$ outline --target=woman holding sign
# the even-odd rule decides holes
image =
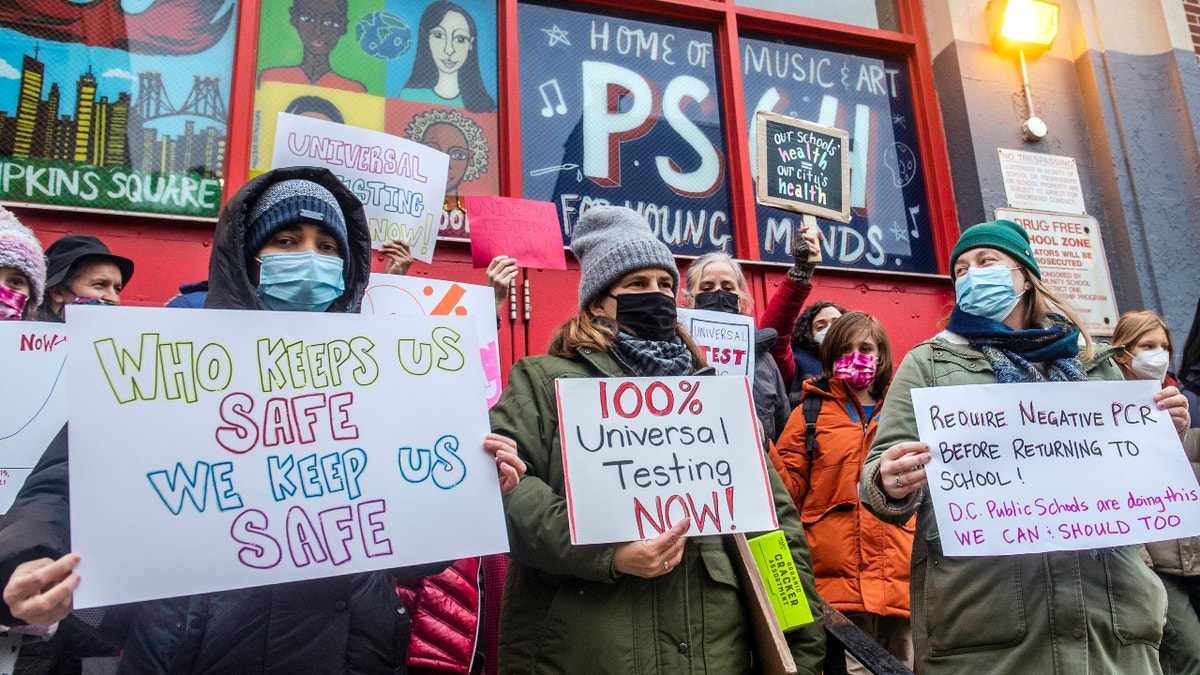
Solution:
[[[925,493],[929,480],[923,467],[931,460],[930,447],[919,441],[911,391],[915,388],[969,384],[1122,379],[1112,359],[1097,360],[1093,343],[1067,303],[1046,290],[1025,229],[1010,221],[1001,220],[975,225],[964,232],[951,253],[950,265],[957,301],[945,331],[915,347],[902,361],[889,391],[888,414],[883,417],[862,474],[861,493],[866,508],[886,522],[901,523],[917,513],[911,576],[912,619],[917,669],[923,675],[977,672],[1000,673],[1160,673],[1157,647],[1162,637],[1166,603],[1162,585],[1141,561],[1138,546],[1000,556],[952,557],[944,554],[931,500]],[[1186,401],[1173,386],[1155,394],[1157,408],[1168,411],[1179,432],[1188,426]]]
[[[529,472],[504,499],[512,549],[501,621],[499,671],[518,673],[751,673],[753,638],[740,592],[729,538],[717,536],[684,537],[692,522],[686,518],[655,538],[617,544],[571,545],[555,383],[558,378],[691,375],[705,366],[705,359],[676,321],[675,293],[679,277],[671,251],[653,235],[644,219],[626,207],[595,206],[586,211],[573,230],[571,246],[581,265],[579,312],[561,325],[551,342],[548,355],[523,358],[512,367],[507,388],[491,411],[493,432],[514,438]],[[796,509],[774,470],[769,472],[776,511],[806,591],[814,588],[808,550]],[[819,673],[824,653],[824,633],[819,619],[786,635],[800,673]],[[814,616],[821,616],[814,596],[807,597]]]
[[[443,570],[445,563],[391,570],[367,572],[124,605],[108,609],[96,634],[122,649],[121,673],[404,673],[410,619],[394,588],[393,577],[416,576]],[[293,167],[270,171],[245,184],[224,208],[216,228],[210,260],[207,308],[267,311],[357,312],[370,275],[371,240],[361,202],[331,173],[323,168]],[[63,428],[44,454],[0,526],[0,579],[5,580],[0,624],[50,624],[68,617],[76,587],[88,581],[75,571],[81,556],[70,552],[67,427]],[[502,492],[515,486],[523,469],[512,441],[489,433],[482,446],[496,456]],[[216,542],[196,541],[197,552],[204,552]],[[187,573],[165,568],[163,575]]]
[[[1200,536],[1144,544],[1155,571],[1167,591],[1167,621],[1159,654],[1164,673],[1169,675],[1200,674]],[[1113,355],[1128,380],[1143,379],[1162,382],[1169,377],[1167,369],[1174,351],[1169,329],[1161,316],[1149,311],[1123,313],[1114,330],[1112,343],[1117,352]],[[1193,428],[1184,433],[1184,447],[1195,475],[1200,481],[1200,430]]]

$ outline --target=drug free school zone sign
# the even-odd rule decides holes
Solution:
[[[72,307],[68,312],[73,355],[68,361],[72,546],[82,557],[75,607],[88,607],[317,578],[508,551],[494,460],[481,448],[488,426],[473,319],[462,317],[405,317],[299,313],[239,311]]]

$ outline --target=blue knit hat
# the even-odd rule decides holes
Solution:
[[[328,189],[313,181],[301,179],[291,179],[278,182],[265,189],[250,208],[245,237],[247,257],[254,256],[276,232],[284,228],[306,222],[319,223],[337,239],[340,254],[344,257],[350,255],[345,218],[337,199]]]
[[[659,268],[668,272],[678,287],[679,275],[673,255],[669,248],[653,234],[646,220],[636,212],[626,207],[601,205],[588,208],[575,224],[572,232],[570,246],[581,265],[579,293],[579,306],[584,309],[589,302],[626,274],[644,268]]]
[[[995,248],[1009,254],[1031,271],[1037,278],[1041,279],[1040,269],[1033,255],[1029,236],[1025,228],[1010,220],[997,220],[974,225],[963,232],[953,250],[950,259],[950,268],[952,276],[956,260],[968,250],[983,247]]]

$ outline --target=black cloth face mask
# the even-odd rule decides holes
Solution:
[[[739,314],[740,304],[740,295],[724,289],[699,293],[695,296],[694,305],[696,309],[716,311],[735,314]]]
[[[618,324],[631,332],[637,337],[645,340],[662,341],[670,340],[676,334],[677,310],[674,297],[658,292],[644,292],[616,295],[609,294],[616,302],[616,320]]]

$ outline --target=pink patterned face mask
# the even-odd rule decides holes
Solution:
[[[0,320],[20,320],[29,297],[25,294],[8,288],[4,286],[0,286]]]
[[[843,356],[836,361],[833,368],[833,375],[845,382],[854,390],[863,390],[875,379],[877,363],[875,356],[857,352],[853,352]]]

